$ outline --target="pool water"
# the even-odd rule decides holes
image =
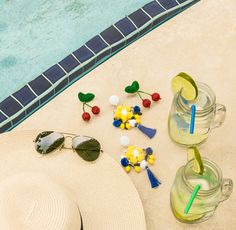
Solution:
[[[16,91],[28,82],[78,48],[88,40],[112,24],[151,1],[149,0],[121,0],[117,1],[111,0],[39,0],[35,1],[29,0],[0,0],[0,90],[0,101]]]

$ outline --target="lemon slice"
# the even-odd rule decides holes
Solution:
[[[197,98],[198,94],[198,90],[197,86],[195,82],[190,76],[185,73],[182,72],[180,73],[172,79],[171,84],[172,89],[174,93],[181,91],[181,96],[185,99],[191,101]]]
[[[188,156],[188,161],[193,160],[194,160],[193,166],[193,170],[197,173],[199,174],[203,174],[204,170],[204,166],[202,161],[201,156],[197,148],[198,147],[192,146],[188,148],[188,153],[187,158]]]

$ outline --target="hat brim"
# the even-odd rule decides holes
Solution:
[[[144,212],[140,198],[137,191],[127,175],[115,161],[105,153],[102,153],[95,163],[91,163],[87,162],[82,159],[73,151],[64,149],[45,156],[42,156],[35,151],[33,140],[42,131],[38,130],[33,130],[29,131],[20,131],[5,133],[0,135],[0,181],[9,176],[23,172],[42,172],[47,174],[59,184],[69,190],[73,199],[77,201],[82,217],[84,229],[89,230],[126,230],[145,230],[146,228]]]

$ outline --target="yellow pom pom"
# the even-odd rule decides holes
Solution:
[[[154,164],[154,160],[149,158],[148,161],[149,164]]]
[[[150,159],[155,160],[155,156],[154,155],[150,155],[149,158]]]
[[[127,124],[125,125],[127,129],[130,129],[131,127],[129,123],[125,123]]]
[[[130,159],[130,163],[135,164],[137,163],[137,158],[135,157],[131,157]]]
[[[131,107],[130,106],[126,106],[125,108],[129,113],[131,111]]]
[[[122,123],[120,126],[121,129],[124,129],[125,127],[126,126]]]
[[[132,152],[128,151],[125,153],[126,158],[130,159],[133,155]]]
[[[135,119],[139,119],[140,117],[140,115],[136,114],[134,115]]]
[[[141,120],[140,119],[136,119],[136,123],[139,124],[141,123]]]
[[[142,162],[140,161],[144,160],[144,156],[141,154],[139,155],[138,155],[137,159],[138,157],[138,162]]]
[[[131,167],[130,166],[126,166],[125,169],[126,172],[129,173],[131,169]]]
[[[130,146],[129,146],[127,150],[129,151],[133,151],[135,148],[136,147],[132,145]]]
[[[133,113],[132,112],[128,112],[127,116],[129,120],[130,119],[133,117]]]
[[[121,118],[124,123],[127,121],[127,116],[123,116],[122,114]]]
[[[123,106],[117,106],[117,110],[120,111],[122,110]]]
[[[134,168],[135,172],[139,173],[141,170],[142,169],[138,166],[135,166]]]
[[[115,114],[115,118],[120,119],[121,117],[121,112],[120,111],[116,111]]]

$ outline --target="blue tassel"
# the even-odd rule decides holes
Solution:
[[[151,185],[152,188],[158,187],[161,183],[155,176],[149,168],[148,167],[146,168],[147,172]]]
[[[137,125],[136,127],[143,133],[150,138],[150,139],[154,137],[156,133],[156,129],[148,128],[142,125]]]

